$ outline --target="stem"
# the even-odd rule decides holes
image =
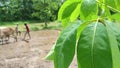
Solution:
[[[115,11],[120,13],[120,10],[114,8],[101,2],[97,0],[96,1],[96,2],[101,3],[103,5],[104,5],[109,8],[114,10]]]

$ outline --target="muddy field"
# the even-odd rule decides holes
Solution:
[[[18,42],[14,42],[14,41],[11,37],[11,41],[10,39],[9,44],[7,44],[1,45],[0,43],[0,68],[54,68],[54,66],[53,62],[45,60],[46,59],[43,59],[47,54],[52,46],[55,42],[59,34],[59,31],[57,30],[43,30],[39,31],[32,31],[31,33],[32,39],[28,40],[24,41],[26,40],[22,40],[24,32],[23,34],[22,32],[22,35],[18,37]],[[69,68],[77,68],[76,60],[74,58],[74,60]]]

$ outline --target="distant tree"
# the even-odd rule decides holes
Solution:
[[[47,23],[46,22],[51,21],[53,21],[57,19],[58,11],[62,3],[61,0],[33,0],[33,6],[34,12],[32,13],[32,17],[36,19],[38,19],[43,22],[45,22],[45,26],[46,27],[47,27]]]
[[[44,22],[53,21],[57,19],[58,11],[63,1],[64,0],[0,0],[0,21],[9,21],[24,20],[38,20],[42,22]]]

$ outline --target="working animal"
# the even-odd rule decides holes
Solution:
[[[17,40],[17,36],[15,36],[14,32],[15,34],[15,30],[13,28],[9,27],[1,27],[0,30],[0,36],[2,44],[3,44],[4,38],[6,42],[9,41],[10,36],[12,36],[15,40],[16,42]]]

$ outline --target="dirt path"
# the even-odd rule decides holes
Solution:
[[[52,46],[55,42],[58,36],[59,32],[60,31],[54,30],[43,30],[39,31],[35,31],[31,32],[32,39],[27,41],[22,41],[23,35],[20,36],[22,37],[18,37],[18,42],[16,42],[14,43],[12,38],[9,43],[10,44],[0,45],[0,68],[54,68],[53,62],[48,61],[43,59],[49,51]],[[76,60],[75,59],[69,68],[77,68]]]

